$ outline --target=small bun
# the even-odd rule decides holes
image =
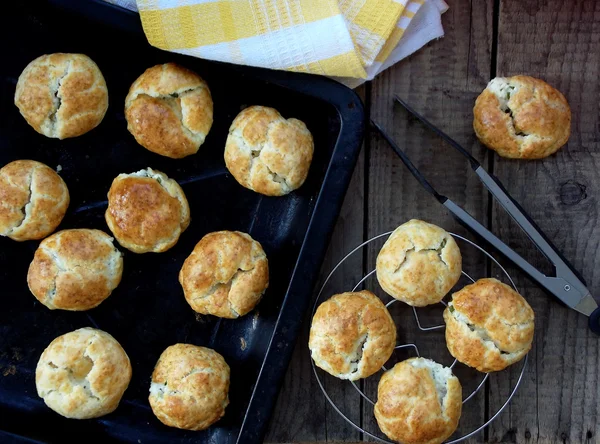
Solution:
[[[507,158],[536,159],[544,158],[556,152],[569,140],[571,122],[571,113],[567,100],[560,92],[542,80],[527,76],[516,76],[505,78],[499,77],[492,80],[476,100],[474,111],[474,129],[477,136],[482,143],[502,156]]]
[[[458,379],[453,375],[452,370],[428,359],[420,358],[412,358],[399,363],[383,375],[378,386],[378,397],[374,411],[376,420],[382,432],[392,440],[412,444],[439,444],[452,435],[458,426],[462,408],[462,388]]]
[[[149,68],[133,83],[126,98],[125,107],[125,115],[128,123],[127,127],[138,143],[150,151],[171,158],[182,158],[196,153],[204,142],[213,122],[213,104],[209,88],[202,78],[192,71],[173,63],[168,63]]]
[[[531,348],[534,334],[534,312],[524,298],[508,286],[492,278],[485,278],[465,287],[454,294],[443,315],[446,325],[446,343],[451,354],[459,361],[482,372],[500,371],[523,358]]]
[[[60,309],[78,311],[94,308],[107,298],[120,282],[123,268],[122,254],[114,247],[111,237],[99,230],[89,229],[71,229],[58,232],[43,240],[36,251],[28,271],[27,280],[30,291],[42,304],[51,309]]]
[[[370,376],[378,371],[392,355],[396,342],[396,329],[390,314],[381,300],[371,292],[365,290],[358,292],[349,292],[335,295],[320,305],[315,312],[310,329],[309,346],[312,358],[317,366],[337,378],[351,380],[356,380]]]
[[[15,104],[28,123],[39,133],[48,137],[62,139],[79,136],[95,128],[102,120],[108,108],[108,95],[106,83],[99,68],[88,56],[81,54],[56,53],[41,56],[29,63],[19,77],[14,98]]]
[[[460,279],[462,266],[462,260],[459,248],[451,235],[440,227],[420,220],[413,219],[398,227],[387,240],[378,255],[376,263],[377,278],[383,290],[391,296],[412,306],[420,307],[440,302],[444,297]]]
[[[228,396],[230,381],[230,368],[220,354],[211,349],[188,344],[176,344],[167,348],[161,355],[153,371],[149,399],[150,405],[157,418],[165,425],[182,429],[193,430],[204,430],[217,421],[225,414],[225,410],[229,402]]]
[[[185,261],[179,275],[179,281],[183,288],[186,300],[197,313],[209,314],[225,318],[235,318],[245,315],[257,305],[268,286],[269,276],[267,258],[260,244],[246,233],[227,231],[208,233],[197,244],[191,254]]]
[[[0,169],[0,222],[0,235],[19,241],[42,239],[54,231],[63,219],[70,201],[69,192],[65,183],[57,173],[49,167],[39,162],[31,160],[17,160],[6,165]]]
[[[137,172],[129,174],[120,174],[113,182],[108,194],[108,207],[105,214],[105,218],[109,228],[119,243],[124,247],[135,253],[158,252],[165,252],[176,244],[181,234],[188,226],[190,222],[190,212],[188,202],[182,189],[176,181],[159,171],[148,168]]]
[[[238,182],[243,186],[256,192],[270,196],[282,196],[300,187],[306,179],[313,156],[314,147],[312,135],[303,122],[293,118],[285,120],[276,109],[260,106],[252,106],[241,111],[230,126],[225,149],[225,160],[227,168]]]
[[[130,381],[132,372],[129,358],[118,342],[109,334],[103,331],[91,328],[82,328],[58,337],[52,341],[42,354],[36,367],[36,383],[37,393],[51,409],[64,417],[78,419],[96,418],[110,413],[116,409]]]

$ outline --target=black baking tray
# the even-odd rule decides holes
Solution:
[[[27,289],[26,274],[38,242],[19,243],[0,237],[0,442],[123,442],[256,443],[262,441],[326,248],[359,152],[364,127],[362,102],[350,89],[325,78],[216,63],[164,52],[148,46],[136,14],[100,2],[77,0],[11,2],[3,6],[3,60],[0,64],[0,166],[20,158],[35,159],[59,170],[71,192],[71,206],[60,228],[88,227],[108,230],[103,218],[107,192],[114,177],[148,167],[159,169],[180,182],[190,203],[192,222],[175,247],[165,253],[137,255],[124,250],[124,278],[113,294],[97,308],[87,312],[50,311],[36,301]],[[42,350],[57,336],[84,326],[95,326],[112,334],[123,346],[132,361],[133,378],[117,411],[96,420],[68,420],[52,412],[35,393],[35,367]],[[147,67],[171,60],[198,72],[209,84],[215,104],[214,125],[199,153],[182,160],[172,160],[151,153],[139,146],[127,130],[122,106],[130,85]],[[12,102],[19,72],[36,56],[54,52],[81,52],[89,55],[100,66],[108,85],[110,106],[101,126],[80,137],[62,141],[45,138],[28,126]],[[256,104],[276,107],[284,116],[303,119],[315,138],[315,155],[307,181],[300,189],[283,198],[264,197],[241,187],[226,170],[222,152],[230,123],[242,108]],[[225,229],[245,231],[261,242],[269,258],[271,283],[257,310],[235,321],[195,314],[186,303],[177,279],[178,271],[198,240],[208,232]],[[215,348],[231,366],[230,404],[223,419],[205,432],[189,432],[163,426],[152,414],[147,399],[152,368],[163,349],[179,341]]]

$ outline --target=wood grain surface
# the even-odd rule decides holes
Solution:
[[[450,0],[450,10],[442,17],[446,35],[388,70],[359,90],[366,106],[367,115],[383,125],[437,189],[458,203],[539,269],[547,273],[553,271],[520,230],[482,188],[464,160],[391,101],[395,93],[462,144],[494,174],[584,276],[593,294],[600,294],[599,264],[600,225],[597,198],[600,187],[597,173],[600,156],[600,0]],[[484,431],[475,435],[467,442],[548,443],[600,443],[599,339],[587,330],[587,319],[547,296],[511,265],[501,260],[536,312],[536,337],[521,386],[507,409]],[[540,77],[562,91],[570,103],[573,116],[572,133],[568,145],[551,157],[540,161],[518,161],[501,159],[478,143],[472,129],[472,104],[491,77],[524,74]],[[424,192],[378,134],[368,129],[360,161],[357,166],[322,271],[323,279],[341,258],[355,246],[377,234],[389,231],[412,217],[427,220],[470,238],[434,199]],[[362,434],[340,417],[323,395],[314,375],[307,346],[311,313],[308,313],[265,441],[270,443],[345,442],[375,442],[369,435]],[[507,397],[520,371],[520,364],[513,369],[493,375],[480,393],[465,405],[459,431],[470,430],[492,417]],[[324,377],[327,392],[352,422],[379,436],[370,405],[349,383]],[[415,342],[423,355],[433,356],[448,365],[443,336],[418,331],[412,311],[395,305],[389,307],[399,328],[399,343]],[[352,256],[334,275],[325,292],[352,288],[364,273],[372,270],[380,242]],[[464,269],[475,278],[491,275],[501,277],[502,271],[480,254],[460,245],[463,251]],[[419,318],[425,326],[440,323],[440,310],[419,310]],[[371,399],[376,399],[377,375],[358,384]],[[405,351],[396,353],[395,361],[412,355]],[[365,287],[378,291],[372,278]]]

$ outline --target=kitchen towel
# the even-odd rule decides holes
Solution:
[[[443,0],[136,0],[108,0],[111,2],[139,12],[143,27],[150,44],[161,49],[208,59],[246,65],[324,75],[336,78],[352,86],[357,86],[418,49],[433,39],[443,36],[441,14],[448,8]]]

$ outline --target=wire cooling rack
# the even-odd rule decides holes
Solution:
[[[336,383],[331,380],[352,385],[356,391],[357,400],[363,399],[367,408],[373,408],[376,400],[369,396],[359,385],[360,381],[342,381],[317,368],[315,364],[311,359],[313,370],[321,390],[335,411],[350,424],[365,435],[381,442],[393,444],[378,428],[375,421],[367,421],[371,427],[361,426],[352,420],[333,394],[328,392],[327,387],[331,387]],[[528,356],[514,366],[521,366],[520,372],[506,399],[498,410],[480,425],[471,430],[462,430],[460,425],[455,433],[446,444],[457,443],[467,439],[480,432],[499,416],[508,405],[518,389],[524,375]],[[317,296],[313,310],[313,316],[318,306],[327,299],[334,294],[348,291],[348,287],[326,292],[324,291],[334,275],[347,260],[373,242],[387,238],[393,231],[389,231],[374,237],[361,244],[348,253],[332,270],[325,280]],[[478,372],[465,366],[454,359],[450,367],[456,372],[456,366],[464,367],[469,376],[468,381],[463,377],[459,379],[464,389],[467,384],[470,388],[468,395],[463,397],[463,414],[466,402],[483,393],[482,389],[490,375]],[[468,239],[453,233],[449,233],[461,244],[461,251],[467,251],[462,247],[473,248],[487,257],[502,271],[506,280],[517,290],[512,278],[500,263],[489,253],[481,247]],[[366,286],[368,282],[373,281],[370,290],[379,295],[392,299],[385,304],[388,309],[399,301],[388,296],[381,290],[374,276],[376,270],[374,269],[361,277],[351,291],[356,291]],[[445,327],[445,323],[429,326],[424,326],[419,317],[419,309],[412,307],[414,318],[420,335],[430,335],[442,331]],[[394,351],[404,349],[420,357],[422,353],[416,341],[397,344]],[[463,270],[460,282],[472,283],[476,280]],[[384,372],[395,364],[393,356],[382,368]],[[381,371],[366,379],[377,378]],[[423,356],[439,361],[423,352]],[[446,301],[441,301],[442,306],[447,306]],[[398,336],[400,339],[402,330],[400,328]],[[343,404],[348,405],[347,398]],[[449,352],[445,350],[446,355],[450,356]]]

